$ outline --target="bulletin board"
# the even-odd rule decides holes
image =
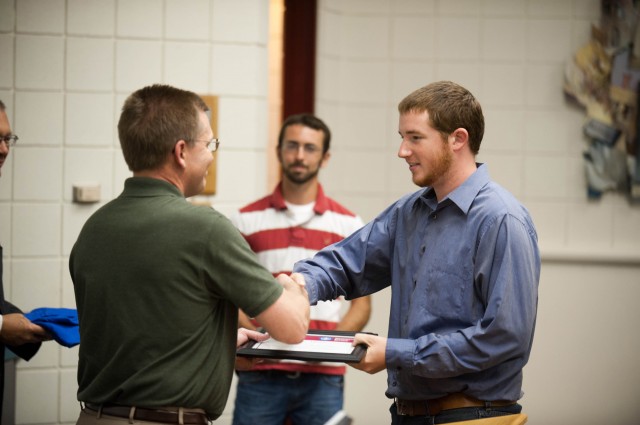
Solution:
[[[218,96],[210,95],[199,95],[209,108],[209,112],[208,113],[212,130],[215,137],[218,137]],[[213,153],[213,160],[208,169],[208,174],[207,174],[205,187],[201,194],[202,195],[215,195],[216,189],[217,151]]]

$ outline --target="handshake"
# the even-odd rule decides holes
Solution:
[[[242,345],[250,339],[254,339],[260,341],[266,339],[270,336],[285,343],[293,344],[301,342],[306,335],[309,325],[309,300],[305,285],[304,277],[298,273],[294,273],[289,276],[285,274],[278,275],[276,279],[283,287],[283,291],[278,299],[269,307],[255,318],[259,325],[267,331],[268,335],[255,331],[243,328],[239,328],[237,346]]]

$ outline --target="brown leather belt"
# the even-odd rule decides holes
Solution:
[[[111,404],[99,404],[85,403],[86,409],[106,415],[124,418],[138,419],[143,421],[156,422],[175,424],[188,424],[205,425],[209,424],[206,414],[197,412],[189,411],[182,412],[182,422],[180,422],[180,414],[178,408],[147,408],[127,406]]]
[[[466,395],[461,393],[454,393],[440,398],[429,400],[411,400],[395,399],[395,403],[398,415],[409,416],[434,416],[445,410],[470,407],[499,407],[512,405],[516,403],[515,401],[507,401],[503,400],[495,401],[483,401]]]

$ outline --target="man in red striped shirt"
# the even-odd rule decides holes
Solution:
[[[330,157],[330,130],[322,120],[310,114],[299,114],[288,117],[282,125],[278,141],[277,154],[281,166],[282,180],[271,194],[242,208],[231,219],[256,253],[261,263],[276,276],[280,273],[290,273],[296,261],[313,256],[319,250],[346,237],[363,225],[360,218],[338,203],[325,195],[318,179],[319,169],[326,165]],[[239,371],[233,425],[282,425],[288,417],[292,424],[321,425],[342,409],[345,366],[341,364],[283,361],[256,365],[252,371]],[[310,329],[360,331],[369,320],[371,306],[369,297],[356,298],[344,307],[345,301],[321,302],[311,308]],[[255,328],[249,318],[240,311],[240,326],[251,329]]]

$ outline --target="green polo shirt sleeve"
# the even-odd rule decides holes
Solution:
[[[208,239],[211,243],[206,247],[207,251],[204,257],[207,263],[203,269],[205,274],[205,281],[209,285],[214,296],[229,300],[252,317],[259,315],[275,302],[282,295],[283,288],[274,278],[271,273],[260,264],[256,256],[240,233],[227,218],[218,213],[210,228],[211,235]]]

